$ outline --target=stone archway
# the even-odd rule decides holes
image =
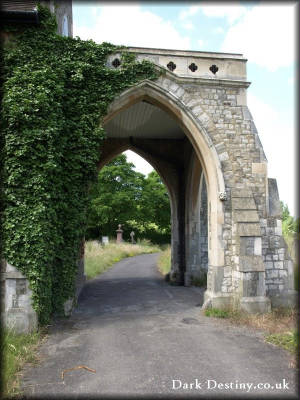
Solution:
[[[222,232],[222,221],[224,221],[223,206],[219,198],[219,193],[224,191],[224,182],[217,154],[207,132],[196,119],[189,111],[186,106],[168,91],[156,83],[148,81],[143,82],[127,90],[123,93],[112,103],[104,120],[104,125],[113,119],[118,113],[130,108],[133,105],[141,101],[145,101],[162,109],[170,115],[182,129],[191,144],[192,152],[201,164],[209,186],[208,195],[211,211],[211,221],[209,250],[210,264],[212,269],[224,268],[224,253],[221,241],[218,232]],[[178,234],[177,229],[173,230],[174,241],[178,244],[173,247],[174,259],[174,263],[172,269],[174,274],[179,272],[180,276],[177,282],[189,284],[189,280],[187,276],[185,277],[186,268],[185,251],[185,245],[186,235],[184,235],[186,222],[185,213],[185,189],[180,199],[178,190],[176,205],[177,213],[177,217],[173,219],[173,227],[178,227]],[[104,145],[104,153],[107,147],[114,154],[113,148],[118,145],[111,144],[111,139],[110,142]],[[132,142],[127,144],[127,148],[131,148],[138,153],[146,158],[144,152],[143,154],[133,146]],[[161,176],[164,177],[164,167],[157,166],[157,171],[161,170]],[[186,180],[185,173],[183,173],[181,180]],[[177,179],[179,188],[181,184],[179,176]],[[181,246],[176,242],[181,241]],[[177,208],[181,208],[180,212]]]
[[[210,222],[209,253],[210,265],[212,269],[224,268],[224,252],[220,235],[224,218],[223,205],[218,195],[225,192],[225,186],[222,172],[219,160],[215,149],[206,130],[185,105],[169,91],[168,91],[161,85],[147,80],[125,91],[112,103],[104,120],[104,124],[109,122],[115,116],[120,112],[126,109],[140,101],[145,101],[162,109],[174,118],[185,134],[188,139],[197,158],[201,164],[206,178],[208,189],[208,200],[210,204]],[[181,212],[181,230],[185,230],[185,222],[184,211]],[[185,210],[185,195],[183,194],[181,201]],[[181,282],[185,279],[181,276]],[[180,239],[184,242],[185,238]]]
[[[192,222],[188,207],[193,208],[201,198],[201,180],[207,184],[208,265],[207,284],[204,307],[223,307],[234,305],[250,312],[267,312],[271,305],[290,305],[295,303],[296,295],[293,284],[293,265],[282,236],[280,204],[276,180],[268,178],[266,158],[252,117],[247,106],[246,91],[250,83],[246,79],[246,60],[240,54],[176,51],[157,49],[129,48],[129,52],[134,53],[138,61],[146,59],[154,62],[163,74],[154,81],[146,80],[124,91],[112,102],[102,123],[106,126],[116,117],[142,102],[165,112],[180,129],[179,141],[169,132],[172,143],[156,137],[154,143],[152,137],[144,138],[128,135],[110,137],[105,141],[99,166],[122,150],[132,149],[150,161],[160,174],[169,189],[172,206],[174,259],[172,266],[173,280],[189,285],[189,274],[187,260],[193,256],[194,251],[188,244],[191,238],[187,226]],[[26,279],[12,266],[4,262],[5,312],[8,321],[11,314],[20,326],[33,327],[36,319],[30,303],[31,294]],[[107,67],[115,68],[114,60],[121,54],[113,54],[107,58]],[[169,71],[170,60],[176,68]],[[18,304],[18,315],[14,304]],[[79,267],[79,279],[82,273]]]

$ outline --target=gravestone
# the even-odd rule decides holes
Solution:
[[[134,238],[135,234],[133,230],[130,234],[131,239],[131,243],[134,244],[136,244],[136,242]]]
[[[109,244],[109,240],[108,236],[102,236],[102,244],[105,245]]]
[[[117,236],[116,242],[118,243],[122,243],[123,241],[123,236],[122,238],[123,230],[121,228],[122,225],[120,223],[118,226],[118,229],[116,230]]]

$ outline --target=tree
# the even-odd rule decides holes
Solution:
[[[294,219],[294,217],[290,215],[290,212],[288,208],[287,204],[281,201],[280,204],[281,204],[282,214],[282,229],[284,236],[287,236],[295,233],[299,233],[299,217],[298,219]]]
[[[169,198],[165,187],[158,174],[154,170],[146,177],[142,174],[134,170],[134,164],[127,162],[126,155],[122,154],[109,163],[99,172],[97,184],[90,190],[90,202],[88,212],[86,239],[100,239],[101,235],[115,237],[118,224],[122,224],[125,239],[129,239],[129,234],[133,229],[137,238],[146,238],[157,243],[166,243],[170,242],[171,229],[170,228],[170,207]]]
[[[141,195],[140,208],[141,219],[144,223],[155,222],[160,228],[165,230],[170,233],[170,203],[168,194],[164,185],[160,177],[156,171],[151,171],[148,175],[144,182],[143,190]]]
[[[91,189],[90,196],[90,204],[88,212],[87,237],[99,237],[103,235],[115,236],[115,231],[117,228],[118,224],[125,224],[127,220],[131,219],[137,212],[137,205],[140,199],[143,186],[144,175],[133,170],[134,164],[127,162],[126,155],[122,154],[109,163],[99,172],[97,184]]]

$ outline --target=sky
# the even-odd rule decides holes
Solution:
[[[179,1],[170,2],[119,2],[83,1],[73,0],[73,37],[79,36],[82,40],[93,39],[96,43],[108,42],[130,46],[202,51],[241,53],[247,60],[247,80],[252,82],[247,91],[248,106],[253,118],[268,161],[268,177],[277,179],[280,199],[287,204],[292,215],[298,216],[298,207],[296,203],[296,162],[297,158],[296,137],[298,133],[296,108],[298,55],[296,51],[296,20],[298,9],[297,2],[281,2],[241,1],[216,3]],[[133,162],[138,170],[146,174],[152,170],[151,166],[138,156],[131,152],[126,152],[128,160]]]

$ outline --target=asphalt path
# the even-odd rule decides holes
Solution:
[[[296,398],[297,384],[295,370],[289,367],[290,355],[284,350],[264,342],[263,334],[245,327],[235,327],[225,320],[205,317],[201,311],[203,300],[203,289],[194,287],[172,286],[163,280],[156,268],[157,253],[124,259],[97,278],[87,282],[80,295],[77,307],[71,317],[54,321],[49,330],[49,335],[39,349],[39,364],[25,368],[22,380],[22,389],[27,397],[50,398],[172,398],[176,397],[191,398],[286,398]],[[65,372],[62,380],[62,371],[82,365],[90,369],[79,368]]]

